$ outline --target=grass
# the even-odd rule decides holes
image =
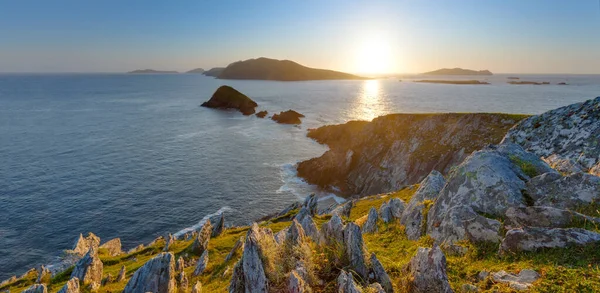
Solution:
[[[513,155],[512,154],[509,158],[512,162],[520,168],[523,172],[524,173],[531,178],[535,177],[535,176],[539,175],[539,173],[535,166],[535,165],[530,162],[523,160],[517,156]]]

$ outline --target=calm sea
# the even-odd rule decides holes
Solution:
[[[79,233],[94,232],[105,240],[120,236],[126,249],[168,233],[174,233],[195,225],[209,214],[224,210],[228,224],[245,224],[260,216],[274,212],[316,190],[295,178],[294,163],[322,154],[326,148],[304,137],[308,128],[360,119],[367,120],[387,113],[444,112],[502,112],[535,114],[600,95],[600,76],[520,76],[522,80],[566,82],[570,85],[519,86],[506,84],[506,75],[479,78],[490,81],[492,85],[447,85],[414,83],[409,79],[397,80],[283,82],[218,80],[198,75],[51,74],[2,74],[0,78],[0,280],[21,273],[34,266],[51,262],[63,249],[70,248]],[[239,112],[221,111],[198,107],[222,84],[230,85],[254,99],[262,109],[272,112],[293,109],[306,115],[302,126],[279,125],[270,120],[242,116]]]

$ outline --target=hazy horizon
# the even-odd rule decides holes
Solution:
[[[496,2],[467,0],[459,1],[378,1],[363,3],[305,1],[298,3],[260,1],[244,2],[222,1],[218,2],[182,1],[175,4],[152,1],[133,1],[122,3],[118,1],[84,2],[69,0],[43,2],[27,1],[3,1],[0,13],[0,38],[4,43],[0,49],[0,73],[113,73],[144,69],[186,71],[197,68],[223,67],[236,61],[262,57],[292,60],[308,67],[328,69],[364,75],[391,75],[420,73],[445,68],[486,69],[499,74],[600,74],[600,4],[597,0],[571,1],[519,1],[515,0]]]

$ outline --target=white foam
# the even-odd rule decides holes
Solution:
[[[234,210],[227,206],[224,206],[214,213],[209,214],[205,216],[196,224],[190,227],[185,228],[175,233],[173,237],[178,238],[182,236],[187,233],[199,230],[206,222],[209,219],[216,216],[221,214],[227,211],[231,211]]]
[[[339,203],[345,202],[346,200],[332,193],[326,192],[322,190],[317,186],[308,183],[301,178],[297,176],[296,164],[288,163],[280,165],[280,172],[281,180],[283,184],[275,193],[284,193],[289,192],[296,196],[299,200],[303,200],[309,195],[313,193],[317,195],[319,202],[327,200],[332,199]]]

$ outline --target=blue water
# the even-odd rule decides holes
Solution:
[[[399,112],[487,112],[538,113],[600,95],[600,76],[529,76],[521,79],[557,82],[567,81],[570,85],[524,86],[506,85],[506,76],[487,77],[493,84],[485,86],[446,85],[412,83],[410,79],[396,80],[284,82],[254,81],[224,81],[198,75],[54,74],[3,74],[0,80],[0,280],[38,265],[48,263],[64,249],[70,248],[79,233],[94,232],[104,240],[120,236],[126,249],[169,232],[173,233],[194,225],[206,215],[224,209],[228,224],[246,224],[256,218],[276,211],[314,191],[314,187],[304,184],[293,175],[295,162],[321,155],[327,149],[305,137],[307,128],[359,119],[368,120],[380,115]],[[277,124],[270,120],[243,116],[237,112],[221,111],[199,107],[222,84],[231,85],[257,101],[259,108],[271,112],[293,109],[307,115],[301,127]]]

